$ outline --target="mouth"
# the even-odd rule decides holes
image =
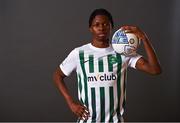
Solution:
[[[101,33],[97,35],[100,37],[104,37],[108,34],[104,33]]]
[[[97,36],[102,37],[107,36],[104,34],[100,34]]]

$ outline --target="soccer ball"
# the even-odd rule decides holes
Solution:
[[[118,30],[113,34],[112,41],[112,46],[115,51],[120,54],[123,54],[128,56],[129,55],[135,55],[138,47],[140,45],[140,41],[139,41],[137,36],[136,35],[132,33],[128,33],[128,32],[129,31],[120,29]]]

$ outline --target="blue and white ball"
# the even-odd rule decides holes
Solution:
[[[126,29],[125,31],[120,29],[118,30],[113,34],[112,41],[112,46],[115,51],[120,54],[129,55],[135,55],[138,47],[140,45],[140,41],[139,41],[137,36],[136,35],[132,33],[128,33],[128,32]]]

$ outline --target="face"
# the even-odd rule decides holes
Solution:
[[[102,41],[106,41],[108,40],[112,29],[111,24],[107,16],[103,15],[97,15],[93,20],[91,25],[90,30],[93,35],[93,39],[95,40]]]

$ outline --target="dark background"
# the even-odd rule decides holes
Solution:
[[[129,24],[138,26],[147,33],[150,38],[162,65],[163,73],[158,76],[151,76],[129,68],[127,94],[127,107],[125,117],[128,121],[180,121],[180,75],[179,77],[180,59],[179,55],[180,51],[180,0],[92,0],[88,1],[82,0],[0,0],[0,121],[74,121],[77,119],[70,110],[61,94],[57,90],[53,82],[52,77],[53,72],[56,68],[68,54],[72,49],[76,47],[91,41],[91,36],[88,29],[88,19],[91,12],[96,8],[105,8],[113,14],[115,25],[114,31],[120,26]],[[75,72],[72,76],[66,79],[67,85],[72,95],[77,99],[77,85]],[[139,52],[144,54],[142,46]]]

